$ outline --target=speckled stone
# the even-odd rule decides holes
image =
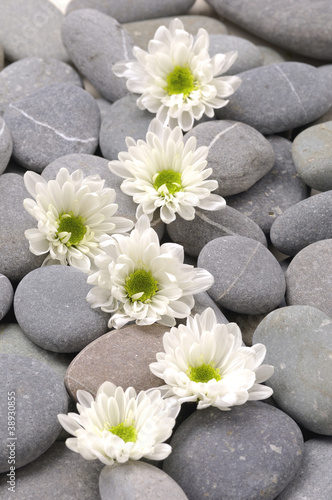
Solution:
[[[210,41],[209,50],[210,57],[220,53],[224,54],[228,52],[234,51],[238,52],[237,58],[230,68],[222,75],[235,75],[239,73],[263,65],[263,58],[260,49],[249,41],[237,36],[214,34],[209,36]]]
[[[4,172],[10,160],[13,148],[13,144],[11,134],[7,125],[4,120],[0,116],[0,176]]]
[[[162,385],[164,381],[152,374],[149,369],[149,363],[156,361],[156,353],[163,351],[162,337],[168,328],[157,324],[148,326],[142,326],[132,325],[119,330],[109,332],[93,342],[80,352],[74,359],[68,369],[65,380],[66,387],[71,396],[76,400],[76,393],[79,388],[85,390],[95,396],[98,388],[104,381],[108,380],[125,389],[130,386],[134,386],[137,391],[144,390]]]
[[[0,321],[2,320],[7,313],[11,306],[12,305],[14,293],[12,284],[8,278],[2,274],[0,274]]]
[[[198,258],[198,266],[207,270],[213,275],[215,282],[207,292],[217,304],[233,311],[245,314],[261,314],[269,312],[278,306],[284,296],[285,290],[285,278],[278,262],[272,254],[260,242],[241,236],[225,236],[210,241],[201,251]]]
[[[48,449],[56,439],[61,430],[57,417],[57,413],[67,413],[68,398],[64,385],[53,370],[40,361],[16,355],[0,354],[0,360],[1,372],[7,375],[2,380],[0,391],[0,421],[7,424],[8,408],[8,397],[15,397],[15,432],[16,440],[6,439],[15,437],[8,434],[8,426],[3,424],[0,428],[0,472],[5,472],[11,469],[8,460],[8,444],[14,445],[15,451],[15,467],[19,468],[33,461]]]
[[[303,438],[300,430],[294,421],[282,411],[262,402],[249,402],[244,405],[233,407],[228,413],[215,408],[209,408],[202,411],[195,411],[175,432],[171,440],[172,453],[164,462],[163,468],[182,488],[190,500],[199,500],[206,498],[213,500],[227,499],[232,500],[273,500],[287,485],[292,480],[300,466],[303,452]]]
[[[267,352],[264,363],[273,365],[275,369],[273,376],[266,381],[266,385],[273,387],[273,397],[279,407],[294,419],[297,423],[314,432],[327,435],[332,435],[332,388],[330,382],[332,374],[332,319],[319,309],[302,305],[280,308],[270,313],[258,326],[253,337],[254,343],[262,343],[266,346]]]

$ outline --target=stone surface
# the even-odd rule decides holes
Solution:
[[[288,140],[282,137],[276,136],[271,136],[267,138],[273,148],[275,155],[275,161],[272,170],[255,183],[252,187],[245,191],[236,195],[226,198],[227,205],[237,210],[254,221],[267,235],[269,233],[273,222],[290,207],[301,201],[309,196],[309,189],[299,176],[296,171],[292,158],[292,143]]]
[[[97,104],[100,112],[101,117],[101,121],[103,121],[111,110],[112,108],[112,103],[103,98],[97,98],[96,101]]]
[[[42,88],[59,83],[68,83],[82,87],[83,83],[79,75],[70,65],[55,59],[43,59],[35,57],[31,57],[22,59],[7,66],[0,74],[0,114],[2,114],[10,103],[19,100],[32,94]]]
[[[11,306],[13,301],[14,291],[13,292],[13,287],[10,281],[5,275],[1,274],[0,275],[0,321],[2,320],[7,313]]]
[[[151,373],[149,369],[149,363],[156,361],[156,353],[163,350],[162,338],[168,328],[157,324],[147,326],[132,325],[119,330],[109,332],[93,342],[80,352],[74,359],[68,369],[65,380],[67,390],[75,400],[77,390],[82,389],[88,391],[95,397],[97,390],[103,382],[108,380],[125,389],[130,386],[134,387],[137,392],[162,385],[164,381]]]
[[[8,432],[8,425],[2,425],[0,429],[0,472],[5,472],[11,469],[8,462],[9,444],[13,446],[12,450],[15,454],[15,467],[19,468],[33,461],[48,449],[56,439],[61,429],[57,417],[57,413],[63,413],[67,412],[68,397],[63,383],[51,368],[37,360],[15,355],[0,354],[0,361],[1,371],[6,374],[2,381],[0,392],[0,421],[7,424],[9,413],[9,402],[15,402],[15,430],[10,431],[15,433],[16,440],[6,438],[13,438]],[[8,400],[9,397],[14,399]]]
[[[115,62],[126,59],[132,59],[132,41],[130,37],[117,20],[94,9],[81,9],[72,12],[65,17],[62,27],[62,36],[63,42],[72,61],[82,74],[87,78],[103,97],[110,101],[114,101],[127,94],[126,79],[117,77],[112,71],[112,67]]]
[[[4,172],[10,160],[13,148],[13,144],[11,134],[7,125],[4,120],[0,116],[0,176]]]
[[[263,65],[265,65],[283,62],[285,61],[285,59],[278,51],[271,47],[258,45],[257,47],[258,47],[261,53],[263,60]]]
[[[223,324],[227,324],[228,320],[215,303],[211,298],[207,292],[201,292],[194,295],[195,304],[191,311],[191,316],[198,314],[202,314],[207,307],[212,308],[217,318],[217,322]],[[186,324],[186,319],[177,319],[177,324]]]
[[[180,487],[173,479],[160,469],[150,464],[139,461],[130,461],[123,464],[117,464],[112,467],[104,467],[99,478],[99,489],[102,500],[122,500],[126,499],[145,500],[181,500],[185,500],[188,498]]]
[[[238,52],[237,58],[231,67],[222,75],[235,75],[239,73],[263,65],[263,57],[259,48],[249,41],[239,37],[230,35],[212,34],[210,37],[209,53],[211,58],[216,54],[220,53],[224,54],[228,52],[234,51]]]
[[[201,251],[198,258],[198,267],[202,267],[210,272],[214,277],[214,283],[208,293],[217,304],[232,311],[247,314],[261,314],[269,312],[278,306],[284,296],[285,290],[285,278],[278,262],[275,258],[260,242],[241,236],[225,236],[210,241]]]
[[[3,69],[4,65],[4,53],[2,44],[0,42],[0,72]]]
[[[182,488],[190,500],[199,500],[205,498],[213,500],[258,500],[273,500],[287,485],[292,480],[301,464],[303,449],[303,438],[300,430],[293,420],[283,412],[263,402],[249,402],[244,405],[232,408],[228,413],[215,408],[209,408],[202,411],[195,411],[176,431],[171,439],[172,453],[164,462],[163,468]]]
[[[65,353],[78,352],[91,342],[108,331],[108,315],[99,309],[93,309],[85,299],[92,286],[86,283],[87,275],[78,269],[69,266],[53,265],[42,267],[31,272],[22,279],[16,290],[14,298],[14,309],[17,322],[28,337],[39,346],[51,351]]]
[[[242,192],[248,189],[272,169],[274,162],[274,152],[272,147],[267,140],[255,129],[245,124],[238,122],[223,120],[216,120],[197,125],[191,131],[186,134],[186,139],[193,136],[197,138],[197,147],[202,146],[208,147],[209,151],[207,159],[209,167],[213,168],[213,174],[210,176],[218,181],[218,188],[214,193],[223,196],[228,196]]]
[[[272,134],[287,130],[307,124],[323,115],[329,108],[331,104],[330,92],[327,87],[325,80],[314,66],[297,62],[284,62],[260,67],[243,72],[238,75],[242,81],[240,86],[229,100],[228,104],[215,112],[218,118],[224,120],[234,120],[243,122],[255,128],[263,134]]]
[[[239,235],[257,240],[265,246],[267,246],[266,239],[261,229],[250,219],[231,207],[227,206],[221,210],[215,211],[208,211],[195,208],[196,215],[194,219],[190,221],[185,220],[178,216],[173,223],[167,225],[167,232],[173,241],[183,246],[186,253],[193,256],[197,257],[204,246],[212,240],[221,236]]]
[[[98,107],[93,97],[82,89],[74,85],[64,84],[58,84],[41,89],[34,94],[9,105],[4,115],[5,120],[11,132],[13,140],[13,157],[19,164],[40,173],[48,163],[65,154],[74,153],[92,153],[97,149],[100,124],[100,115]]]
[[[273,388],[273,398],[279,407],[294,419],[297,423],[314,432],[327,435],[332,435],[332,390],[330,382],[332,374],[332,319],[323,312],[316,308],[302,305],[298,306],[284,307],[271,312],[258,326],[253,337],[254,343],[262,343],[266,346],[267,352],[264,363],[273,365],[275,369],[273,376],[267,380],[266,384]]]

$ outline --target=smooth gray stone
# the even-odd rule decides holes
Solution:
[[[267,46],[258,45],[257,47],[258,47],[261,53],[263,60],[263,65],[273,64],[276,63],[285,62],[285,58],[278,51],[271,47]]]
[[[117,19],[119,23],[125,23],[161,17],[171,16],[176,17],[187,12],[195,2],[195,0],[168,0],[167,2],[152,0],[135,0],[135,3],[130,0],[123,0],[120,2],[117,0],[71,0],[68,5],[66,11],[67,14],[75,10],[85,8],[92,8]]]
[[[260,67],[243,72],[238,75],[242,81],[241,85],[230,98],[228,104],[222,108],[216,110],[216,114],[219,119],[240,121],[252,126],[263,134],[273,134],[295,128],[309,123],[323,115],[331,106],[330,92],[327,88],[326,82],[316,68],[307,64],[296,62],[284,62]]]
[[[68,56],[61,40],[60,31],[64,16],[60,10],[50,2],[45,2],[45,0],[2,0],[1,5],[0,30],[0,37],[5,53],[7,59],[13,61],[29,57],[53,58],[68,61]]]
[[[83,500],[99,500],[98,477],[103,465],[99,460],[87,461],[80,455],[69,450],[64,443],[56,442],[41,456],[38,459],[16,471],[16,485],[15,492],[9,497],[7,478],[5,474],[0,475],[0,500],[7,500],[12,497],[18,500],[74,500],[78,499]]]
[[[267,140],[255,129],[243,123],[223,120],[217,120],[197,125],[189,132],[185,135],[186,140],[190,137],[194,136],[197,140],[197,147],[204,146],[208,147],[209,151],[207,159],[209,167],[213,169],[212,178],[218,180],[218,188],[214,193],[223,196],[228,196],[242,192],[248,189],[272,169],[274,162],[274,152],[272,147]]]
[[[275,220],[271,228],[270,236],[273,244],[280,251],[287,255],[293,256],[309,245],[318,241],[332,238],[332,190],[308,198],[296,204],[289,208]]]
[[[25,188],[23,179],[20,175],[12,173],[6,173],[0,176],[0,272],[13,282],[19,281],[29,272],[42,264],[44,257],[32,254],[29,250],[29,244],[24,235],[24,231],[37,225],[36,220],[23,208],[23,200],[30,196]]]
[[[288,0],[253,0],[249,3],[245,0],[207,0],[208,4],[212,6],[220,16],[253,33],[261,38],[286,49],[313,58],[331,60],[332,47],[331,30],[332,5],[330,0],[320,0],[313,2],[309,0],[299,0],[295,3]]]
[[[275,155],[275,161],[272,170],[255,183],[252,187],[245,191],[227,198],[227,205],[237,210],[254,221],[263,230],[264,234],[268,234],[274,221],[290,207],[308,197],[310,193],[309,189],[296,172],[292,157],[292,143],[283,137],[275,136],[270,136],[267,139],[273,148]]]
[[[99,309],[93,309],[85,299],[91,287],[86,281],[87,275],[79,270],[69,266],[54,265],[46,266],[36,269],[23,278],[17,287],[14,298],[14,309],[18,324],[29,338],[39,346],[51,351],[65,353],[78,352],[94,340],[109,331],[108,324],[108,315]]]
[[[299,424],[316,433],[328,435],[332,435],[332,388],[330,382],[331,376],[332,322],[329,316],[317,308],[303,305],[280,308],[271,312],[257,327],[253,339],[254,343],[262,343],[266,346],[267,352],[264,362],[274,366],[274,375],[264,383],[273,389],[273,398],[279,407],[289,415]]]
[[[100,112],[101,117],[101,121],[103,121],[111,110],[112,108],[112,103],[111,103],[105,99],[101,98],[96,99],[96,101],[97,104]]]
[[[7,313],[11,306],[13,301],[14,292],[13,287],[9,279],[4,275],[0,273],[0,321],[2,320]]]
[[[5,171],[9,163],[11,156],[13,148],[13,143],[11,134],[9,129],[7,125],[0,115],[0,175]]]
[[[62,25],[62,36],[63,42],[71,59],[80,72],[85,76],[104,98],[110,101],[114,101],[127,94],[126,79],[117,77],[112,70],[113,64],[118,61],[133,58],[132,53],[133,44],[130,36],[117,20],[94,9],[81,9],[72,12],[66,16]]]
[[[0,42],[0,72],[3,69],[4,65],[4,53],[2,44]]]
[[[188,498],[180,487],[173,479],[160,469],[150,464],[139,461],[130,461],[123,464],[116,464],[111,467],[105,466],[101,472],[99,479],[99,489],[102,500],[122,500],[126,499],[145,500],[169,500],[170,498],[176,500],[185,500]]]
[[[30,57],[22,59],[7,66],[4,70],[0,72],[0,114],[4,112],[9,104],[28,96],[45,87],[59,83],[69,83],[83,88],[83,83],[81,78],[78,74],[70,65],[55,59],[43,59],[35,57]]]
[[[249,41],[243,38],[237,36],[212,34],[210,37],[209,53],[211,57],[220,53],[224,54],[228,52],[234,51],[238,52],[237,58],[231,67],[222,75],[235,75],[239,73],[263,65],[263,58],[260,49]]]
[[[261,314],[269,312],[277,307],[283,298],[285,291],[285,278],[278,262],[272,254],[261,243],[246,237],[234,235],[216,238],[204,246],[198,257],[198,266],[207,270],[213,275],[215,282],[207,292],[217,304],[232,311],[247,314]]]
[[[286,301],[288,305],[307,305],[316,307],[327,314],[332,318],[332,239],[326,239],[312,244],[300,251],[292,260],[287,270],[286,275],[287,290]]]
[[[304,452],[302,464],[294,479],[278,497],[278,500],[301,500],[308,499],[330,500],[332,493],[331,468],[332,468],[332,438],[324,437],[321,438],[308,440],[304,445]]]
[[[215,238],[226,236],[238,235],[247,237],[260,242],[265,246],[267,246],[266,238],[264,234],[257,224],[247,217],[231,207],[227,206],[221,210],[213,211],[208,211],[197,208],[195,210],[196,215],[194,219],[189,221],[185,220],[179,216],[171,223],[167,225],[167,231],[173,242],[177,243],[183,246],[186,253],[193,256],[197,257],[205,245]]]
[[[332,164],[331,160],[332,154],[332,143],[331,139],[332,129],[332,120],[321,124],[312,126],[306,129],[297,135],[293,143],[292,153],[295,166],[298,173],[305,183],[309,186],[319,191],[326,191],[332,189]]]
[[[213,500],[227,499],[232,500],[273,500],[287,485],[292,480],[300,466],[303,452],[303,438],[300,430],[294,421],[286,414],[268,404],[257,401],[234,407],[229,411],[221,411],[216,408],[208,408],[202,411],[196,411],[180,425],[171,438],[172,454],[164,461],[163,468],[180,486],[191,500],[199,500],[206,498]]]
[[[212,308],[216,316],[218,323],[223,324],[227,324],[229,321],[221,311],[216,304],[211,298],[207,292],[201,292],[194,295],[195,304],[191,311],[190,315],[193,316],[197,314],[201,315],[204,311],[208,307]],[[176,324],[186,324],[187,319],[178,319]]]
[[[42,89],[29,96],[9,105],[4,115],[5,120],[11,132],[13,140],[13,157],[20,164],[39,173],[52,161],[65,154],[76,153],[84,153],[93,154],[97,147],[100,124],[100,113],[94,98],[84,90],[75,85],[63,84],[57,84]]]
[[[33,461],[45,452],[54,442],[61,431],[61,427],[56,414],[67,412],[68,398],[64,385],[53,370],[40,361],[16,355],[0,354],[0,361],[1,373],[7,374],[3,378],[0,390],[0,421],[5,424],[0,427],[0,472],[5,472],[9,470],[8,456],[11,450],[15,455],[15,467],[19,468]],[[15,430],[8,429],[9,413],[9,408],[13,408],[9,403],[15,403],[15,426]],[[9,433],[14,431],[14,437]]]

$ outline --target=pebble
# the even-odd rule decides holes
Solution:
[[[218,53],[224,54],[228,52],[234,51],[238,52],[237,58],[227,72],[223,73],[223,75],[235,75],[239,73],[263,65],[263,57],[259,48],[249,41],[237,36],[213,34],[210,37],[209,53],[211,58]]]
[[[2,320],[9,310],[12,304],[13,300],[14,292],[13,287],[9,279],[4,275],[0,273],[0,321]]]
[[[0,42],[0,72],[3,69],[4,65],[4,53],[2,44]]]
[[[89,392],[95,397],[98,388],[104,381],[108,380],[125,389],[130,386],[134,387],[137,392],[162,385],[163,381],[151,373],[148,365],[156,360],[156,353],[163,351],[163,345],[162,341],[163,335],[168,329],[164,326],[155,324],[148,326],[131,325],[119,330],[114,330],[102,336],[90,344],[75,357],[68,369],[65,380],[66,387],[72,398],[76,400],[76,393],[79,388]]]
[[[264,363],[273,365],[275,369],[273,376],[267,380],[266,385],[273,387],[273,398],[279,407],[289,415],[300,425],[316,433],[327,435],[332,435],[332,388],[330,383],[331,377],[332,325],[332,319],[326,314],[317,308],[304,305],[299,305],[280,308],[270,313],[258,326],[253,337],[254,343],[262,343],[268,348]]]
[[[25,188],[23,179],[20,175],[12,173],[6,173],[0,176],[0,273],[5,275],[13,283],[20,280],[29,272],[42,264],[44,257],[32,254],[29,250],[29,244],[24,235],[24,231],[36,225],[36,220],[23,208],[23,200],[29,196]]]
[[[0,37],[4,50],[6,58],[10,61],[14,61],[28,57],[54,58],[66,61],[69,59],[61,40],[60,31],[64,16],[58,8],[53,4],[44,0],[8,0],[1,3],[0,33]]]
[[[213,178],[218,181],[218,188],[214,193],[223,196],[228,196],[242,192],[248,189],[272,169],[274,162],[274,152],[272,147],[265,137],[264,137],[255,129],[243,123],[224,120],[216,120],[208,122],[202,123],[194,127],[191,131],[186,134],[186,139],[193,136],[197,138],[197,147],[202,146],[208,147],[209,151],[207,159],[209,167],[213,169]]]
[[[132,59],[132,48],[133,46],[131,38],[116,19],[94,9],[81,9],[72,12],[66,16],[62,25],[62,36],[63,42],[71,59],[80,72],[84,75],[104,98],[110,101],[114,101],[127,94],[126,79],[117,77],[112,71],[112,67],[115,62],[126,59]]]
[[[259,242],[242,236],[235,235],[216,238],[204,246],[198,257],[198,266],[207,270],[213,275],[215,282],[207,292],[218,305],[239,313],[248,314],[261,314],[269,312],[277,307],[283,298],[285,291],[285,278],[278,262],[269,250]]]
[[[287,270],[286,275],[287,290],[286,299],[288,305],[307,305],[316,307],[327,314],[332,318],[332,239],[327,239],[309,245],[298,253],[292,260]]]
[[[243,72],[238,75],[242,81],[240,86],[229,100],[228,104],[215,112],[218,118],[224,120],[234,120],[248,124],[255,128],[263,134],[274,134],[307,124],[323,115],[331,106],[330,92],[324,79],[315,67],[304,63],[294,62],[284,62],[260,67]]]
[[[258,45],[257,46],[261,53],[263,59],[263,63],[262,65],[274,64],[275,63],[285,62],[285,58],[278,51],[271,47]]]
[[[91,342],[108,331],[108,315],[99,309],[93,309],[85,299],[91,287],[86,281],[87,275],[78,269],[68,266],[52,265],[35,269],[24,277],[17,287],[14,298],[14,310],[17,321],[25,334],[34,342],[41,347],[54,352],[67,353],[78,352]]]
[[[66,84],[57,84],[42,89],[29,96],[10,104],[4,114],[4,118],[11,132],[13,140],[13,157],[20,164],[39,173],[52,161],[65,154],[74,153],[87,153],[91,154],[97,149],[100,124],[100,115],[98,107],[93,97],[78,86]]]
[[[22,59],[7,66],[0,74],[0,115],[4,112],[10,103],[26,97],[45,87],[60,83],[67,83],[83,87],[83,83],[81,78],[78,74],[70,65],[55,59],[43,59],[35,57],[31,57]]]
[[[112,103],[111,103],[105,99],[101,98],[97,98],[96,101],[97,104],[100,112],[101,117],[101,121],[103,121],[107,116],[109,112],[111,112],[112,107]]]
[[[5,170],[9,163],[11,156],[13,148],[13,143],[11,134],[7,125],[0,115],[0,176]]]
[[[228,412],[211,407],[201,411],[196,411],[176,430],[171,439],[172,453],[164,462],[162,469],[175,480],[191,500],[207,498],[214,500],[226,499],[239,500],[259,499],[272,500],[282,491],[293,478],[300,467],[303,451],[303,438],[300,430],[294,421],[282,411],[262,402],[254,401],[233,408]]]
[[[17,439],[13,441],[15,450],[15,467],[19,468],[36,459],[49,448],[56,439],[61,430],[57,417],[57,413],[63,413],[67,411],[68,399],[64,385],[53,370],[40,361],[16,355],[0,354],[0,361],[2,373],[6,374],[2,381],[0,391],[1,395],[0,402],[0,422],[7,422],[8,408],[8,397],[15,397],[15,435]],[[0,472],[11,470],[8,461],[8,453],[10,453],[7,424],[0,427]]]
[[[227,198],[227,205],[237,210],[254,221],[263,230],[264,234],[268,234],[274,221],[280,216],[290,207],[303,200],[309,196],[309,188],[298,175],[293,162],[292,155],[292,143],[288,140],[279,136],[270,136],[267,139],[273,148],[275,156],[275,161],[272,170],[255,183],[252,187],[245,191]]]
[[[139,461],[130,461],[123,464],[116,464],[110,467],[105,466],[101,472],[99,479],[99,489],[102,500],[122,500],[126,499],[145,500],[181,500],[188,500],[188,498],[180,487],[168,474],[151,464]]]
[[[171,224],[167,225],[167,232],[172,241],[183,246],[186,254],[197,257],[205,245],[215,238],[226,236],[240,235],[261,242],[264,246],[268,245],[264,234],[257,224],[247,217],[231,207],[227,206],[221,210],[213,211],[208,211],[195,208],[195,219],[188,221],[178,216]]]

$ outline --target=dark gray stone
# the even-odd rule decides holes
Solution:
[[[163,468],[182,488],[190,500],[199,500],[206,498],[213,500],[258,500],[273,500],[287,485],[292,480],[300,466],[303,452],[303,438],[300,430],[294,421],[282,411],[262,402],[249,402],[244,405],[232,408],[228,413],[215,408],[209,408],[202,411],[195,411],[175,432],[171,440],[172,453],[164,462]]]
[[[310,190],[297,173],[292,158],[292,143],[283,137],[276,136],[272,136],[267,138],[274,150],[275,156],[275,162],[271,171],[255,183],[252,187],[245,191],[236,195],[226,198],[227,205],[232,207],[251,219],[267,234],[269,233],[273,222],[290,207],[301,201],[309,196]]]
[[[273,376],[265,383],[273,389],[273,398],[279,407],[289,415],[299,424],[316,433],[328,435],[332,435],[332,388],[330,382],[332,373],[331,368],[332,336],[332,319],[317,308],[302,305],[281,308],[272,312],[258,325],[253,338],[254,343],[262,343],[266,346],[267,352],[264,362],[273,365],[275,370]]]
[[[213,168],[213,174],[211,177],[218,181],[218,188],[214,193],[224,196],[228,196],[239,193],[248,189],[272,169],[274,162],[274,152],[272,147],[266,139],[255,129],[243,123],[223,120],[221,121],[216,120],[197,125],[189,132],[185,135],[186,140],[190,137],[194,136],[197,140],[197,147],[202,146],[208,147],[209,151],[207,159],[209,167]]]
[[[4,120],[0,117],[0,176],[4,172],[10,160],[12,152],[13,146],[12,138],[9,129]]]
[[[3,424],[0,428],[0,472],[5,472],[9,470],[8,456],[11,451],[15,454],[15,467],[19,468],[33,461],[48,449],[56,439],[61,430],[56,414],[67,412],[68,399],[64,384],[52,369],[39,361],[16,355],[0,354],[0,361],[1,373],[7,374],[2,381],[0,391],[0,419]],[[9,410],[15,408],[15,430],[8,429]],[[14,436],[9,433],[14,431]],[[8,444],[12,446],[11,450]]]
[[[234,120],[246,123],[255,128],[263,134],[272,134],[287,130],[307,124],[323,115],[329,108],[331,104],[330,93],[326,87],[326,82],[316,68],[307,64],[296,62],[286,62],[260,67],[243,72],[238,75],[242,81],[240,86],[229,100],[228,105],[216,111],[216,115],[219,119]]]
[[[34,94],[9,105],[4,115],[5,120],[11,132],[13,140],[13,157],[19,163],[39,173],[52,161],[65,154],[76,153],[92,153],[97,149],[100,124],[100,115],[98,107],[93,97],[78,86],[66,84],[57,84],[40,90]]]
[[[81,9],[72,12],[65,18],[62,27],[62,38],[65,46],[71,59],[79,70],[92,84],[105,99],[114,101],[127,94],[126,81],[124,78],[119,78],[112,72],[112,67],[115,62],[126,59],[132,59],[132,49],[133,45],[130,37],[117,20],[94,9]]]
[[[7,66],[0,74],[0,114],[4,112],[10,102],[14,102],[30,95],[42,88],[59,83],[69,83],[83,88],[83,83],[79,75],[72,67],[67,64],[55,59],[44,59],[33,57],[29,57],[13,63]]]
[[[285,278],[278,262],[272,254],[260,242],[241,236],[225,236],[210,241],[201,251],[198,258],[198,266],[208,270],[214,277],[214,283],[208,293],[217,304],[232,311],[247,314],[261,314],[269,312],[278,306],[283,298],[285,291]]]
[[[41,347],[56,352],[67,353],[80,351],[88,344],[108,331],[108,315],[99,309],[92,309],[86,298],[91,286],[86,283],[86,274],[75,268],[68,266],[55,265],[46,266],[36,269],[23,278],[16,290],[14,298],[14,309],[17,320],[24,333],[34,342]]]
[[[210,37],[209,53],[211,57],[220,53],[224,54],[233,51],[237,51],[238,53],[236,60],[227,72],[223,73],[223,75],[235,75],[239,73],[263,65],[263,58],[260,49],[249,41],[243,38],[237,36],[212,34]]]
[[[2,320],[7,313],[11,306],[13,301],[14,291],[13,292],[13,287],[10,281],[5,275],[1,274],[0,275],[0,321]]]

